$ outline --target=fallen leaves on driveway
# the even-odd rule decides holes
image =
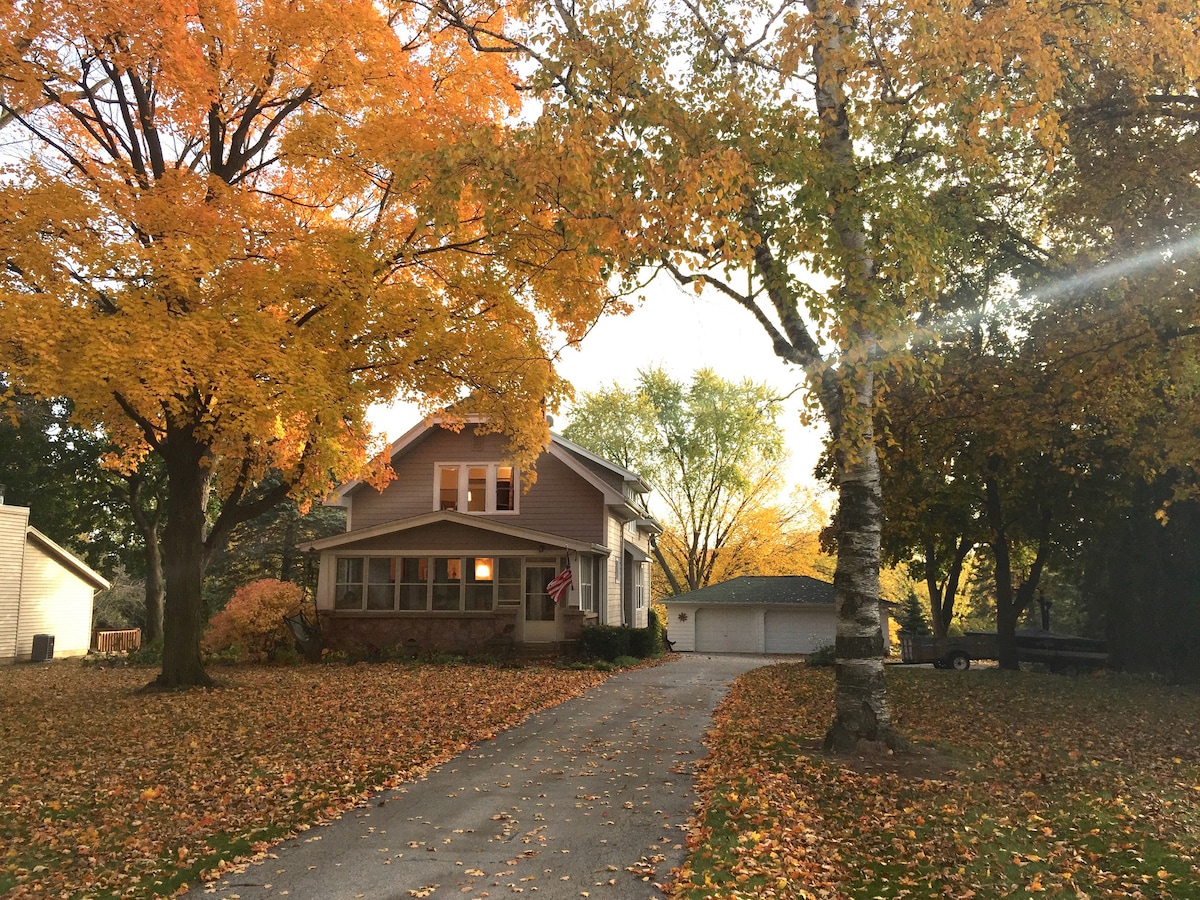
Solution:
[[[524,719],[528,714],[575,696],[607,677],[594,672],[539,668],[513,669],[465,665],[328,665],[285,668],[237,667],[217,671],[223,687],[172,694],[136,695],[153,673],[144,669],[94,669],[73,663],[0,667],[0,897],[138,898],[168,895],[202,871],[212,877],[274,839],[329,818],[362,801],[369,789],[412,778],[467,746]]]
[[[1197,897],[1200,867],[1200,692],[1117,676],[1075,679],[991,669],[964,673],[888,669],[889,696],[895,722],[918,745],[916,754],[893,755],[875,746],[849,757],[826,757],[819,748],[834,705],[830,671],[780,664],[743,675],[718,710],[709,756],[701,765],[702,810],[689,835],[690,858],[678,875],[676,898],[987,898],[1053,896],[1082,900]]]

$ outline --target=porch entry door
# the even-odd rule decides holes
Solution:
[[[544,643],[556,641],[558,633],[557,623],[558,613],[558,604],[548,595],[547,588],[557,573],[559,567],[553,562],[531,562],[526,563],[525,572],[524,623],[524,640],[529,643]]]

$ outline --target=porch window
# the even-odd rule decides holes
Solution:
[[[335,597],[334,606],[338,609],[361,609],[363,605],[364,587],[364,560],[360,558],[349,558],[339,557],[336,564]]]
[[[633,563],[632,573],[632,577],[635,608],[639,609],[644,608],[646,603],[644,579],[645,565],[641,563]]]
[[[465,610],[470,611],[487,611],[493,609],[495,590],[493,560],[489,558],[467,558],[465,570]]]
[[[496,463],[454,464],[438,463],[435,467],[435,509],[474,513],[517,512],[517,471],[513,466]]]
[[[334,608],[340,610],[426,612],[489,612],[498,605],[519,606],[522,599],[522,559],[518,557],[372,557],[337,557],[336,562]]]
[[[368,576],[366,608],[370,610],[391,610],[395,608],[396,558],[368,558],[367,563],[367,572]]]
[[[460,609],[462,567],[462,560],[458,558],[435,558],[433,562],[432,609],[436,611],[456,611]]]
[[[425,558],[400,558],[399,563],[399,596],[398,609],[408,611],[424,611],[428,609],[428,584],[429,560]]]
[[[499,606],[514,607],[520,605],[522,598],[522,559],[517,557],[502,557],[498,559],[497,576],[497,597]]]

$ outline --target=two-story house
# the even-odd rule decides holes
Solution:
[[[456,652],[478,651],[497,641],[524,644],[559,644],[577,639],[584,621],[645,627],[650,593],[649,542],[662,529],[646,511],[645,496],[651,488],[640,476],[594,454],[556,434],[536,462],[536,481],[506,459],[502,434],[480,434],[469,424],[457,433],[435,422],[414,427],[388,449],[395,478],[381,491],[359,480],[338,487],[333,501],[348,508],[346,533],[301,545],[304,550],[320,554],[317,605],[326,642],[332,647],[438,649]],[[552,582],[569,567],[570,587],[557,603],[551,595]]]

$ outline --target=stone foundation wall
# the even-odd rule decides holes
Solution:
[[[516,622],[516,612],[504,611],[488,615],[436,614],[408,617],[385,615],[323,613],[320,621],[326,647],[353,653],[413,653],[436,651],[465,655],[480,655],[511,648]]]

